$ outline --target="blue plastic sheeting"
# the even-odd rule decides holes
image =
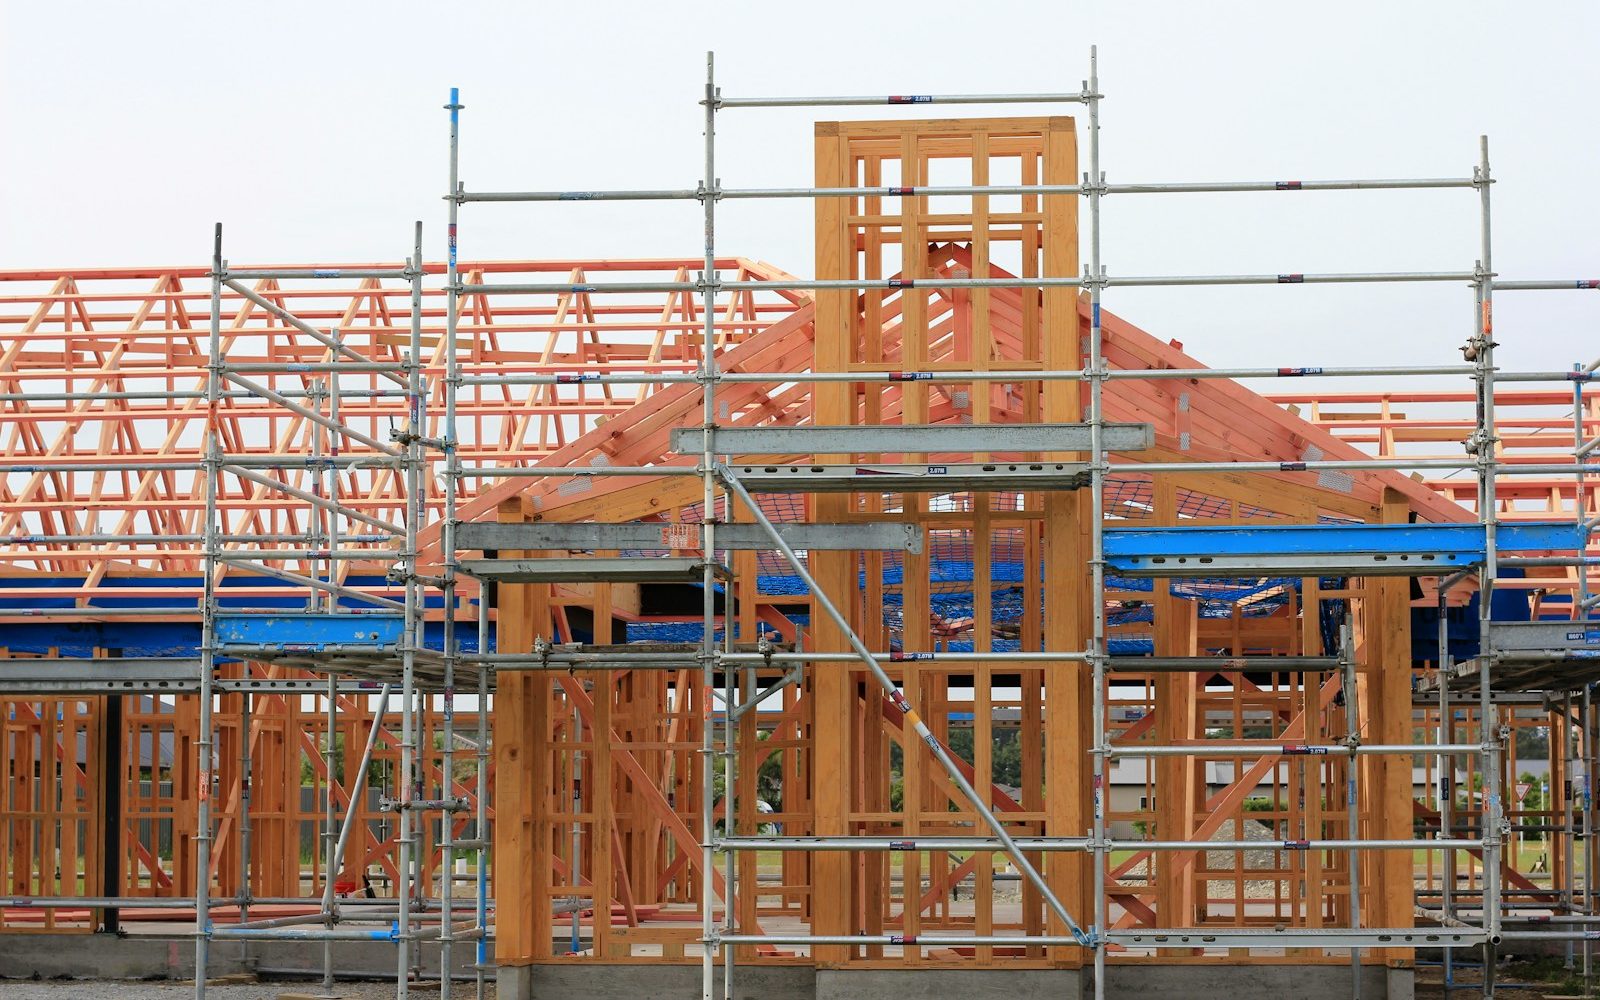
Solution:
[[[261,576],[224,577],[218,589],[218,605],[222,608],[279,609],[290,611],[304,610],[307,598],[306,586]],[[129,596],[94,596],[92,606],[110,608],[145,607],[171,607],[178,611],[197,611],[198,603],[194,597],[162,597],[160,590],[184,587],[199,588],[204,584],[200,576],[162,575],[118,579],[118,586],[125,588],[148,588],[152,593]],[[83,587],[84,577],[74,576],[0,577],[0,609],[47,609],[77,607],[77,599],[73,596],[50,598],[4,596],[7,589],[51,587],[66,589]],[[344,585],[357,590],[385,588],[391,585],[384,576],[351,576],[343,581]],[[229,596],[228,590],[246,588],[281,591],[283,595]],[[368,602],[341,597],[337,603],[341,607],[372,610],[376,607]],[[426,607],[443,608],[442,595],[435,594],[427,596]]]
[[[130,657],[194,656],[200,645],[202,632],[198,622],[156,622],[133,620],[122,620],[113,622],[25,622],[0,625],[0,644],[14,653],[28,653],[68,658],[93,656],[96,648],[119,651],[119,655]],[[477,652],[476,622],[459,623],[456,631],[463,651]],[[435,650],[443,650],[443,622],[425,622],[424,647]],[[490,652],[494,649],[493,633],[490,629]]]
[[[1479,594],[1473,593],[1466,604],[1446,608],[1447,646],[1453,658],[1460,662],[1477,657],[1480,647]],[[1412,609],[1412,654],[1415,661],[1439,662],[1438,639],[1438,607],[1417,607]],[[1500,588],[1495,590],[1491,603],[1493,620],[1509,622],[1530,620],[1532,607],[1529,590]],[[1497,573],[1501,579],[1522,578],[1526,574],[1521,568],[1503,568]]]

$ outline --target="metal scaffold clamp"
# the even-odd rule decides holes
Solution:
[[[551,645],[543,635],[535,636],[531,651],[539,660],[540,669],[548,669],[550,661]],[[573,674],[575,670],[574,666],[569,666],[569,674]]]

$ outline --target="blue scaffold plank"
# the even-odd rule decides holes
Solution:
[[[322,614],[298,613],[286,615],[241,615],[219,614],[216,619],[217,643],[223,647],[248,647],[264,651],[319,652],[337,649],[368,649],[376,651],[399,645],[403,630],[403,616],[396,614]]]
[[[1484,527],[1474,524],[1227,526],[1106,528],[1104,547],[1108,566],[1113,572],[1142,576],[1195,576],[1436,575],[1483,563],[1486,552]],[[1573,522],[1500,524],[1497,529],[1497,550],[1504,553],[1574,551],[1582,546],[1581,532]]]

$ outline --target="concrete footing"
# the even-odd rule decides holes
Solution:
[[[1080,1000],[1094,996],[1090,970],[992,969],[818,969],[805,965],[755,965],[736,968],[732,996],[738,1000],[916,1000]],[[1150,997],[1216,998],[1220,1000],[1344,1000],[1352,994],[1348,967],[1336,965],[1251,964],[1170,964],[1153,959],[1110,965],[1106,986],[1107,1000],[1143,1000]],[[193,974],[193,941],[100,935],[0,934],[0,978],[147,979],[190,979]],[[588,1000],[695,1000],[702,994],[699,965],[635,963],[613,964],[584,962],[496,968],[499,1000],[543,1000],[578,995]],[[296,971],[320,975],[323,957],[320,942],[218,942],[213,945],[208,970],[213,977],[243,972],[283,975]],[[395,947],[381,942],[334,942],[336,972],[393,980]],[[1413,970],[1363,965],[1361,995],[1368,1000],[1413,1000]],[[423,972],[437,975],[438,948],[422,948]],[[471,972],[472,947],[461,947],[456,973]],[[715,995],[722,996],[721,968],[717,968]]]
[[[163,939],[137,936],[17,933],[0,935],[0,979],[193,979],[195,946],[192,939]],[[291,941],[213,942],[208,959],[208,976],[216,977],[245,972],[287,976],[299,973],[321,976],[323,953],[321,942]],[[376,941],[335,941],[332,948],[335,974],[394,979],[397,955],[394,945]],[[457,974],[471,972],[475,949],[469,944],[455,949],[453,965]],[[421,948],[418,963],[424,975],[438,976],[438,947]]]
[[[901,1000],[1074,1000],[1094,996],[1089,970],[941,970],[817,970],[807,966],[748,966],[735,970],[733,997],[737,1000],[878,1000],[889,995]],[[1220,1000],[1346,1000],[1351,994],[1349,969],[1326,965],[1166,964],[1155,961],[1113,965],[1107,972],[1107,1000],[1144,1000],[1151,997],[1216,998]],[[498,1000],[530,1000],[581,995],[590,1000],[694,1000],[700,996],[701,972],[698,966],[588,963],[499,967]],[[1362,996],[1371,1000],[1413,1000],[1414,971],[1369,965],[1362,968]],[[717,970],[715,995],[722,996],[721,968]]]

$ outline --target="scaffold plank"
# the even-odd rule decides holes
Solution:
[[[1106,528],[1105,535],[1106,560],[1112,571],[1139,576],[1188,577],[1225,576],[1311,576],[1334,575],[1371,576],[1420,576],[1441,575],[1483,563],[1486,551],[1483,526],[1475,524],[1402,524],[1398,525],[1298,525],[1259,527]],[[1581,533],[1573,523],[1514,523],[1500,525],[1496,545],[1500,552],[1573,550],[1582,544]]]
[[[508,583],[662,583],[701,584],[706,563],[704,559],[687,557],[636,558],[583,556],[571,558],[522,558],[461,560],[461,572],[481,580]],[[714,564],[712,572],[725,579],[731,575],[726,567]]]
[[[961,463],[918,465],[903,464],[877,465],[738,465],[730,469],[751,492],[881,492],[888,493],[1011,492],[1082,489],[1089,485],[1089,472],[1083,463]]]
[[[873,426],[786,426],[717,428],[712,436],[716,453],[733,455],[920,454],[999,452],[1061,452],[1089,450],[1091,427],[1083,423],[1009,423],[1001,425],[963,424],[889,424]],[[1154,446],[1154,429],[1149,423],[1106,423],[1102,430],[1102,447],[1111,452],[1144,451]],[[703,430],[692,427],[679,427],[672,430],[671,447],[679,453],[700,453],[703,442]]]
[[[471,522],[458,526],[456,541],[459,549],[491,551],[516,550],[540,551],[698,549],[701,541],[700,524],[689,522],[634,522],[628,523],[562,522],[535,522],[523,523]],[[906,524],[885,522],[829,524],[787,523],[778,526],[787,543],[797,549],[839,550],[920,551],[923,533]],[[770,550],[771,539],[755,524],[726,523],[717,525],[715,537],[718,550]]]

